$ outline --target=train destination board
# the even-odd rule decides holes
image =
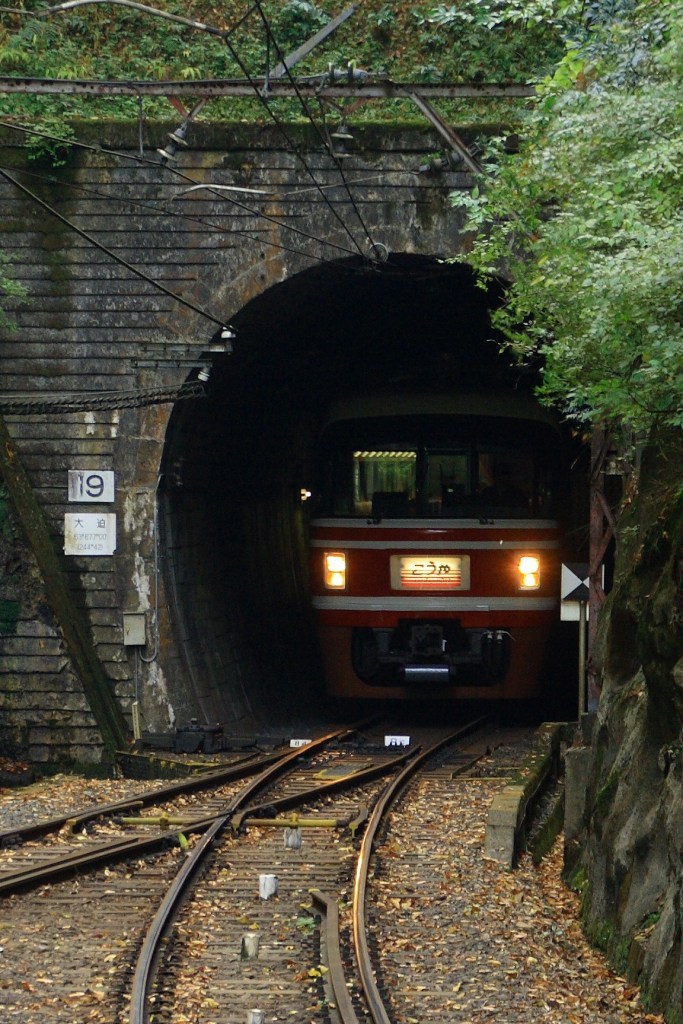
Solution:
[[[465,590],[470,588],[469,571],[469,556],[448,556],[438,553],[432,555],[428,554],[413,556],[392,555],[390,559],[391,587],[397,590]]]

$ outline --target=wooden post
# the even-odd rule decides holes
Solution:
[[[586,602],[581,600],[579,603],[579,636],[578,659],[578,712],[579,718],[585,713],[586,707]]]
[[[21,461],[18,450],[7,429],[4,417],[0,414],[0,471],[21,526],[36,559],[45,586],[47,599],[56,617],[75,670],[81,682],[87,700],[98,725],[106,752],[113,759],[116,750],[124,748],[127,742],[127,730],[122,712],[111,689],[111,684],[105,673],[94,648],[85,616],[75,602],[64,573],[64,568],[56,550],[43,513]]]
[[[604,494],[604,472],[605,460],[609,444],[608,434],[601,426],[593,425],[591,439],[590,509],[589,530],[589,577],[587,666],[588,686],[588,710],[596,710],[601,690],[598,679],[598,668],[594,660],[594,648],[599,619],[599,614],[605,599],[605,595],[602,584],[602,570],[605,553],[614,534],[614,522]]]

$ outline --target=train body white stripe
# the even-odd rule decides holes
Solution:
[[[559,542],[554,540],[537,540],[533,538],[525,540],[509,540],[473,541],[461,540],[445,541],[415,540],[399,538],[388,540],[356,540],[341,536],[328,539],[311,539],[311,547],[330,549],[334,548],[384,550],[418,550],[422,551],[473,550],[551,550],[559,548]]]
[[[471,597],[439,597],[415,595],[391,597],[354,597],[342,595],[318,596],[313,598],[313,606],[320,610],[349,611],[399,611],[403,610],[432,612],[437,611],[477,611],[481,612],[496,611],[550,611],[558,608],[558,600],[554,598],[512,597],[494,597],[486,599]]]
[[[558,530],[557,520],[523,519],[497,519],[493,522],[483,523],[478,519],[400,519],[394,518],[382,520],[378,523],[359,518],[340,518],[315,519],[311,521],[311,528],[367,530],[377,531],[390,530],[409,530],[414,532],[427,530],[445,533],[449,531],[459,531],[465,529],[486,532],[506,530]]]

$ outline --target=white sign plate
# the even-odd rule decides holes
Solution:
[[[410,746],[410,736],[398,735],[385,735],[384,742],[385,747],[394,747],[398,746],[402,747],[406,747]]]
[[[64,553],[68,555],[98,556],[111,555],[116,551],[116,515],[112,513],[65,513],[64,530]]]
[[[113,471],[85,470],[68,470],[68,502],[99,502],[106,503],[115,501],[115,479]]]
[[[290,739],[290,748],[298,748],[303,747],[309,745],[312,741],[309,739]]]

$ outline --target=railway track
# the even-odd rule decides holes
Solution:
[[[363,872],[364,903],[361,917],[355,900],[353,923],[356,946],[361,933],[368,948],[370,1007],[372,1024],[410,1024],[470,1019],[463,1009],[482,1015],[476,1019],[502,1019],[503,1005],[494,1017],[487,991],[496,962],[495,933],[472,903],[468,876],[481,859],[488,807],[494,795],[517,773],[529,749],[529,733],[513,730],[487,734],[457,748],[449,747],[429,760],[428,770],[413,775],[399,791],[393,804],[378,822],[372,840],[372,861]],[[483,958],[471,956],[473,945],[494,947]],[[462,991],[464,975],[467,979],[469,1006]],[[371,840],[370,826],[362,840],[365,847]],[[482,974],[472,987],[473,976],[481,965]],[[492,883],[499,872],[497,864],[491,873]],[[469,971],[468,960],[477,966]]]
[[[246,766],[233,766],[234,776],[216,782],[220,789],[202,792],[196,779],[189,793],[184,785],[109,809],[116,818],[90,817],[91,835],[74,842],[88,846],[89,868],[59,865],[56,852],[66,829],[73,836],[69,822],[0,852],[3,921],[13,921],[12,961],[0,960],[0,1002],[12,1007],[12,1018],[24,1024],[47,1020],[171,1024],[241,1024],[269,1020],[400,1023],[431,1018],[418,993],[396,984],[406,964],[396,962],[396,950],[413,955],[399,934],[406,922],[389,911],[410,903],[429,881],[420,878],[423,854],[411,852],[412,839],[395,843],[398,820],[423,833],[435,811],[420,803],[427,791],[440,807],[449,793],[448,812],[457,815],[458,779],[502,740],[477,721],[455,734],[425,729],[405,751],[382,747],[378,732],[341,732],[275,759],[270,766],[250,766],[251,781],[236,777]],[[40,855],[42,876],[27,879],[28,864],[10,863],[18,855],[31,862]],[[134,822],[144,809],[144,820],[166,819],[166,828]],[[131,839],[101,834],[123,828],[134,829]],[[7,985],[6,969],[27,983]],[[62,880],[47,883],[51,866]]]
[[[266,754],[246,757],[198,777],[148,790],[128,799],[100,805],[0,832],[0,897],[51,880],[61,875],[72,875],[88,868],[137,854],[141,855],[176,844],[182,829],[171,829],[171,819],[182,812],[184,819],[183,829],[187,832],[203,831],[240,787],[243,779],[259,773],[283,757],[282,750]],[[138,813],[145,808],[151,818],[158,818],[164,829],[151,836],[148,829],[121,828],[121,820]]]

